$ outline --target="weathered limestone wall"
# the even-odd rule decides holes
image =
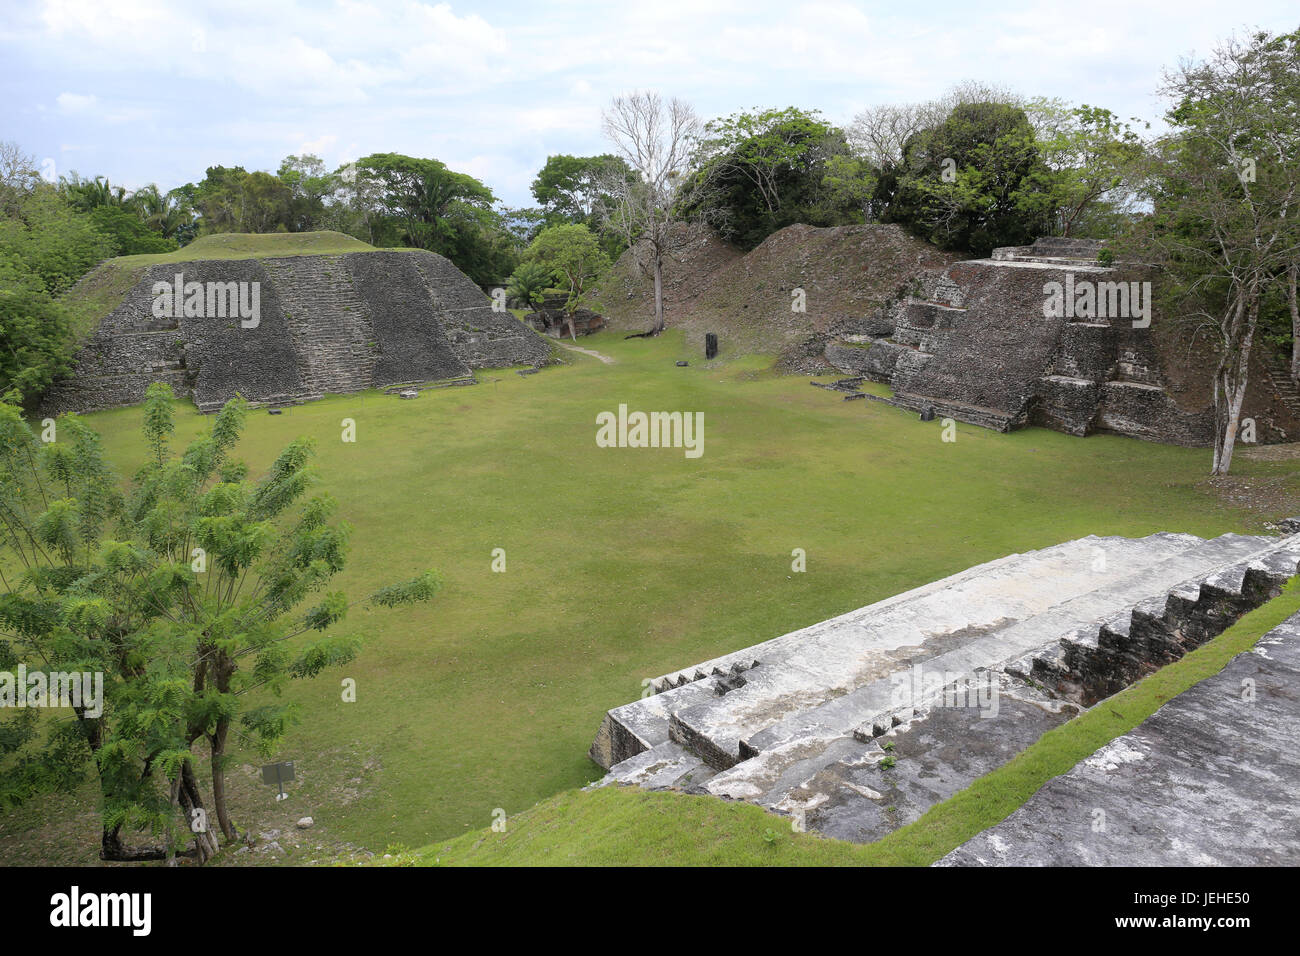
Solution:
[[[151,381],[165,381],[205,411],[214,410],[237,393],[252,401],[279,404],[407,382],[431,381],[467,375],[474,368],[543,363],[550,353],[546,342],[508,313],[494,313],[486,296],[449,261],[431,252],[381,252],[239,260],[205,260],[153,266],[82,347],[73,374],[48,390],[41,413],[94,410],[139,402]],[[156,318],[152,314],[154,282],[171,281],[180,272],[186,282],[258,282],[260,313],[257,327],[245,328],[238,317]]]
[[[1133,327],[1134,315],[1119,317],[1044,316],[1045,283],[1143,281],[1151,276],[1134,270],[1105,267],[1096,261],[1100,244],[1084,240],[1039,239],[1033,246],[997,249],[991,259],[960,262],[897,313],[893,334],[877,339],[862,359],[836,343],[827,347],[826,358],[837,368],[892,385],[894,404],[911,409],[933,408],[937,414],[1003,431],[1033,423],[1081,436],[1097,431],[1110,431],[1159,442],[1193,446],[1209,445],[1213,430],[1212,408],[1182,408],[1169,392],[1157,344],[1150,327]],[[1284,436],[1286,429],[1263,409],[1262,434]]]

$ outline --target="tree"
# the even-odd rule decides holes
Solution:
[[[525,261],[539,264],[551,270],[552,274],[567,285],[569,294],[565,307],[572,339],[576,340],[576,330],[572,315],[583,292],[591,280],[599,276],[610,264],[592,232],[585,225],[568,224],[548,228],[542,231],[529,247],[525,255]]]
[[[540,305],[543,299],[543,294],[555,281],[554,273],[550,267],[539,262],[531,262],[525,261],[520,264],[512,274],[507,283],[506,290],[509,296],[530,306]]]
[[[939,98],[919,103],[882,104],[866,108],[857,114],[846,129],[846,137],[858,154],[877,170],[884,170],[902,163],[905,145],[917,134],[938,128],[958,105],[981,102],[995,102],[1018,106],[1025,106],[1021,97],[1006,88],[976,81],[965,81],[955,85]]]
[[[52,296],[39,276],[27,270],[21,262],[0,252],[0,395],[17,391],[17,396],[32,403],[55,378],[67,373],[72,367],[72,323],[67,310]]]
[[[262,171],[248,172],[241,167],[214,166],[207,169],[204,180],[181,194],[193,196],[193,206],[201,213],[200,229],[205,234],[232,232],[268,233],[288,230],[291,219],[292,191],[277,176]]]
[[[337,191],[340,185],[337,173],[329,173],[320,157],[309,154],[287,156],[282,162],[277,172],[278,179],[290,190],[289,231],[310,231],[323,228],[327,215],[327,202]]]
[[[902,223],[918,235],[943,248],[987,256],[995,247],[1024,244],[1050,231],[1054,196],[1053,176],[1040,157],[1034,131],[1023,109],[1002,102],[959,103],[938,127],[914,134],[906,143],[901,166],[880,181],[889,194],[883,220]]]
[[[97,230],[110,239],[115,255],[129,255],[163,253],[178,249],[178,243],[173,239],[169,239],[150,229],[140,215],[131,207],[101,206],[89,212],[89,218]]]
[[[0,141],[0,219],[15,215],[18,199],[34,190],[42,181],[35,157],[25,153],[17,143],[10,141]]]
[[[621,157],[610,154],[588,157],[582,157],[561,154],[550,156],[530,187],[532,194],[543,207],[550,225],[565,223],[593,225],[604,197],[602,186],[607,179],[620,177],[626,181],[634,180],[636,174]]]
[[[674,201],[688,170],[691,156],[701,131],[700,121],[689,105],[675,98],[666,103],[655,92],[639,92],[615,98],[603,114],[603,130],[618,154],[637,174],[635,181],[610,173],[602,177],[600,191],[608,197],[601,214],[602,229],[618,235],[628,248],[636,249],[638,265],[654,278],[655,323],[646,335],[659,335],[665,327],[663,306],[662,267],[664,257],[691,241],[694,223],[675,229]]]
[[[843,134],[815,113],[789,108],[738,113],[707,123],[693,161],[694,170],[678,201],[678,214],[700,217],[715,227],[723,237],[747,249],[752,248],[777,229],[793,223],[828,226],[862,221],[875,178],[866,164],[854,156]]]
[[[1295,160],[1300,150],[1300,32],[1275,36],[1261,31],[1243,41],[1233,39],[1220,45],[1206,62],[1184,62],[1176,72],[1166,74],[1162,93],[1173,103],[1165,116],[1171,131],[1155,143],[1147,186],[1154,211],[1135,239],[1142,254],[1164,268],[1163,299],[1199,328],[1213,330],[1219,356],[1214,379],[1215,431],[1212,475],[1229,473],[1247,384],[1250,359],[1263,303],[1271,288],[1286,287],[1295,332],[1300,334],[1300,318],[1295,309],[1296,264],[1300,259],[1300,167]]]
[[[393,153],[383,153],[366,156],[356,164],[357,179],[377,185],[378,202],[382,213],[401,222],[404,243],[417,248],[437,251],[454,243],[457,237],[457,227],[468,222],[481,225],[489,220],[495,198],[489,188],[472,176],[452,171],[439,161],[432,159],[420,159]]]
[[[68,289],[100,260],[116,254],[112,240],[95,227],[90,215],[78,212],[52,185],[41,182],[14,201],[13,215],[0,219],[0,256],[6,256],[21,263],[23,270],[35,274],[51,295],[58,296]]]
[[[81,212],[89,212],[97,208],[110,207],[123,207],[127,205],[127,190],[121,186],[112,186],[107,177],[101,175],[91,179],[82,179],[75,170],[66,177],[60,177],[59,188],[61,192],[74,208]]]
[[[106,860],[169,856],[185,840],[200,861],[237,836],[225,784],[226,745],[234,728],[269,755],[295,718],[295,710],[278,696],[289,679],[308,679],[354,657],[359,640],[330,632],[351,606],[343,593],[326,589],[345,564],[349,528],[332,520],[335,503],[325,496],[306,497],[315,480],[310,440],[291,442],[259,481],[249,481],[246,467],[232,459],[248,407],[240,398],[226,404],[208,431],[175,455],[171,391],[159,383],[148,389],[143,410],[146,461],[123,496],[93,433],[75,414],[59,418],[56,442],[40,442],[12,405],[0,405],[0,545],[4,547],[0,619],[0,657],[46,671],[101,673],[105,684],[101,707],[77,706],[72,719],[41,735],[20,724],[0,731],[3,795],[11,802],[51,787],[74,787],[89,764],[98,776],[103,819],[101,854]],[[428,571],[405,583],[379,589],[366,603],[387,608],[431,599],[438,579]],[[131,849],[122,842],[124,829],[163,835],[165,848]],[[211,787],[210,804],[199,777],[200,744],[207,749]]]
[[[1038,98],[1025,108],[1037,132],[1037,143],[1044,162],[1053,171],[1054,205],[1054,233],[1064,236],[1077,235],[1102,208],[1127,210],[1136,194],[1137,179],[1142,165],[1143,147],[1136,133],[1109,110],[1086,105],[1071,107],[1058,100]]]
[[[174,189],[165,193],[161,192],[155,184],[149,184],[134,191],[129,198],[129,204],[138,214],[147,227],[165,239],[180,239],[194,223],[194,212],[185,192],[180,189]]]

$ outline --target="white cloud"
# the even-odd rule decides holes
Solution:
[[[59,109],[65,113],[79,113],[91,110],[97,104],[97,97],[93,94],[78,94],[65,92],[58,95],[56,102]]]

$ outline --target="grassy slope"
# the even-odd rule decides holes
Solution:
[[[397,858],[398,863],[445,865],[928,865],[1011,813],[1052,777],[1059,775],[1109,741],[1133,729],[1171,698],[1220,670],[1233,656],[1253,646],[1264,633],[1300,610],[1300,579],[1294,579],[1280,598],[1246,616],[1218,638],[1043,737],[1008,764],[977,781],[912,824],[871,845],[863,846],[791,832],[788,821],[750,805],[670,792],[649,793],[629,786],[562,793],[507,821],[506,831],[473,833]]]
[[[333,835],[377,850],[392,842],[415,846],[484,827],[498,806],[513,814],[600,776],[585,754],[604,711],[639,696],[642,679],[763,640],[994,558],[1091,533],[1139,535],[1166,529],[1208,534],[1259,529],[1261,523],[1202,490],[1209,452],[1153,445],[1114,436],[1079,439],[1035,428],[1005,436],[961,425],[956,443],[941,443],[939,426],[875,403],[845,402],[799,378],[771,376],[754,357],[719,368],[673,366],[684,354],[679,335],[630,342],[604,332],[581,343],[617,359],[615,366],[566,352],[568,365],[523,378],[507,371],[481,373],[478,387],[427,392],[412,403],[370,394],[337,397],[250,421],[242,455],[258,470],[294,435],[316,436],[325,486],[357,531],[345,586],[356,595],[427,565],[443,570],[449,585],[434,605],[405,613],[377,613],[347,622],[367,639],[361,659],[347,671],[291,688],[304,713],[281,755],[298,761],[299,784],[283,812],[309,812]],[[621,403],[640,409],[699,410],[706,414],[705,455],[690,461],[678,450],[604,450],[594,446],[595,414]],[[88,415],[123,475],[131,473],[143,454],[137,408]],[[1240,472],[1296,480],[1289,462],[1240,462]],[[57,840],[93,840],[94,815],[83,813]],[[358,679],[359,702],[342,705],[336,681],[344,675]],[[212,421],[187,411],[179,420],[183,434],[194,434]],[[356,418],[358,443],[339,442],[339,422]],[[490,572],[491,550],[507,548],[508,572]],[[790,552],[807,549],[808,573],[792,574]],[[250,775],[248,799],[269,800]]]
[[[235,233],[215,234],[202,237],[179,249],[169,253],[120,257],[112,261],[128,267],[200,260],[261,258],[303,255],[332,255],[352,252],[373,251],[375,247],[359,239],[334,231],[254,234]]]
[[[322,231],[302,233],[247,234],[219,234],[203,237],[180,249],[167,253],[116,257],[103,261],[64,296],[63,301],[73,310],[75,335],[80,338],[92,333],[101,318],[115,308],[151,265],[188,262],[203,259],[236,259],[337,254],[375,250],[369,244],[338,232]]]

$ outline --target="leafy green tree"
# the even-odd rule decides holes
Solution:
[[[1145,182],[1153,209],[1131,240],[1142,259],[1163,266],[1163,281],[1157,284],[1164,315],[1180,316],[1196,332],[1209,329],[1215,337],[1218,356],[1214,385],[1216,427],[1212,474],[1225,475],[1230,469],[1256,334],[1270,297],[1287,299],[1297,334],[1300,330],[1295,288],[1300,265],[1300,112],[1300,32],[1276,35],[1262,32],[1225,42],[1204,62],[1186,62],[1166,77],[1162,92],[1173,104],[1165,115],[1170,131],[1156,142]]]
[[[555,280],[554,273],[550,267],[539,262],[525,262],[520,263],[507,282],[506,291],[511,298],[521,301],[530,306],[540,305],[546,290],[551,287]]]
[[[291,207],[293,197],[290,188],[275,175],[261,171],[249,173],[241,167],[214,166],[207,169],[204,180],[184,192],[192,196],[194,208],[201,214],[199,229],[204,234],[235,232],[264,233],[288,231],[292,216]]]
[[[586,225],[568,224],[548,228],[542,231],[529,247],[525,255],[525,262],[538,264],[550,270],[553,275],[567,286],[568,296],[565,308],[568,318],[571,337],[576,339],[576,331],[572,316],[584,291],[609,265],[609,261],[591,230]]]
[[[283,160],[277,172],[278,177],[290,191],[289,231],[310,231],[326,228],[328,216],[327,201],[332,198],[339,188],[338,174],[329,172],[320,158],[310,154],[290,155]]]
[[[136,211],[147,227],[165,239],[175,239],[179,242],[193,224],[194,215],[190,198],[179,188],[163,193],[153,183],[136,190],[130,195],[129,204]]]
[[[116,253],[112,240],[96,228],[90,216],[79,212],[51,185],[40,183],[14,200],[13,215],[0,219],[0,254],[21,263],[24,270],[39,277],[47,292],[56,296],[67,290],[96,263]]]
[[[622,157],[610,154],[586,157],[557,154],[548,157],[547,162],[532,183],[532,194],[542,206],[543,225],[582,224],[593,230],[607,255],[612,259],[617,258],[627,247],[616,233],[599,231],[602,211],[612,201],[607,189],[610,182],[634,183],[639,176]],[[529,241],[537,234],[535,229]]]
[[[19,261],[0,252],[0,394],[14,393],[31,401],[38,397],[55,378],[68,372],[72,367],[71,321],[66,309],[50,294],[40,277],[24,268]]]
[[[125,207],[128,202],[127,190],[121,186],[112,186],[107,177],[101,175],[91,179],[83,179],[74,170],[66,177],[60,177],[59,190],[76,210],[87,213],[97,208],[106,207]]]
[[[598,211],[603,195],[602,184],[611,174],[621,176],[630,182],[637,176],[624,160],[611,154],[587,157],[559,154],[549,156],[546,163],[532,183],[532,194],[545,210],[549,224],[569,223],[590,225]]]
[[[1101,239],[1112,235],[1115,218],[1111,213],[1125,213],[1135,197],[1144,154],[1142,143],[1132,128],[1109,110],[1086,105],[1071,107],[1059,101],[1039,98],[1025,108],[1037,132],[1037,144],[1043,160],[1054,173],[1051,181],[1054,189],[1053,233],[1066,236],[1094,233]]]
[[[111,241],[115,255],[126,255],[164,253],[180,248],[176,239],[164,238],[161,234],[150,229],[143,218],[134,209],[116,206],[101,206],[92,210],[88,217],[96,229]]]
[[[683,215],[699,215],[715,226],[724,237],[744,248],[751,248],[782,227],[797,222],[821,226],[861,222],[875,181],[870,166],[853,155],[843,133],[815,113],[792,108],[737,113],[706,124],[694,161],[695,170],[682,193],[678,207]]]
[[[102,673],[103,707],[84,705],[42,733],[25,717],[0,727],[0,793],[11,803],[51,788],[72,789],[92,768],[100,783],[102,820],[101,855],[108,860],[168,856],[188,841],[201,861],[237,836],[225,783],[228,741],[235,730],[268,756],[296,718],[295,708],[280,696],[287,683],[354,659],[360,641],[332,630],[348,614],[349,600],[329,584],[345,565],[349,529],[332,519],[335,503],[324,495],[307,496],[315,481],[310,440],[292,441],[260,479],[250,480],[246,467],[232,458],[248,408],[240,398],[226,404],[206,432],[176,454],[171,391],[158,383],[148,389],[142,415],[147,460],[123,496],[92,430],[73,414],[58,419],[56,441],[42,442],[12,405],[0,405],[0,560],[5,572],[0,600],[0,658],[45,671]],[[426,572],[409,581],[379,589],[364,602],[382,608],[428,600],[439,587],[435,573]],[[124,844],[124,831],[165,837],[164,848],[133,849]],[[210,802],[199,776],[204,755],[211,783]]]
[[[900,166],[882,171],[878,193],[884,205],[883,221],[902,223],[916,234],[944,248],[986,257],[994,247],[1023,244],[1050,232],[1056,189],[1053,173],[1042,160],[1036,140],[1036,134],[1023,109],[1003,102],[958,103],[938,127],[914,133],[905,145]]]
[[[365,157],[356,164],[356,176],[378,186],[378,203],[381,210],[401,224],[403,242],[416,248],[440,251],[456,241],[458,226],[468,223],[482,225],[490,221],[494,196],[488,188],[472,176],[452,171],[438,160],[415,158],[393,153],[380,153]]]

